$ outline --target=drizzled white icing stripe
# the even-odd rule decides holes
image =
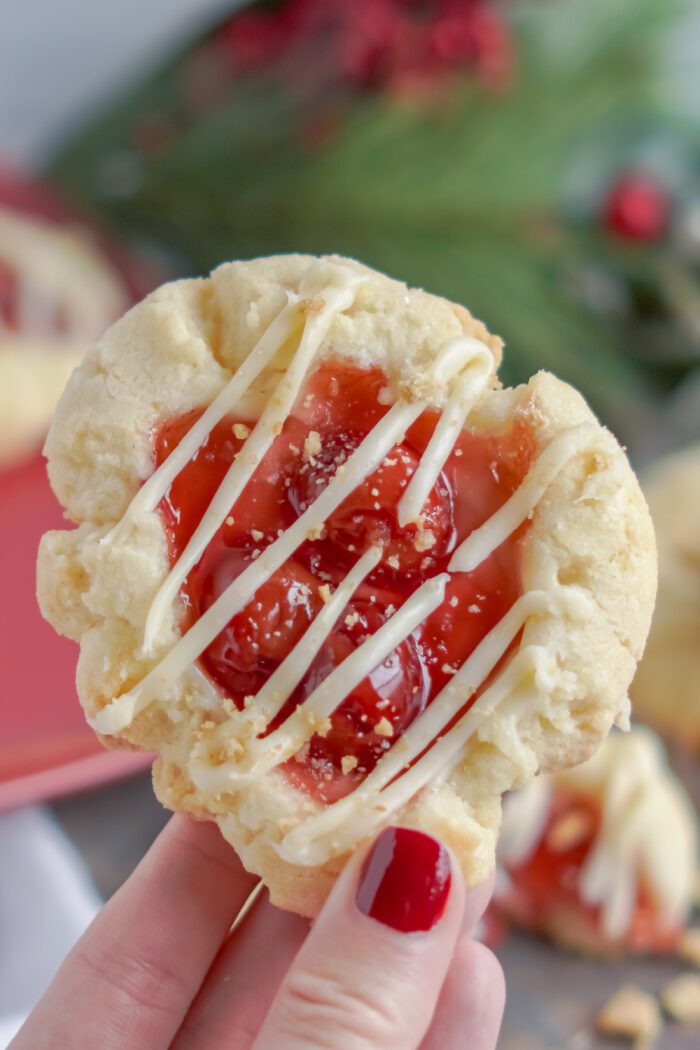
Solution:
[[[285,422],[298,395],[305,377],[336,315],[351,306],[362,277],[344,269],[348,278],[323,292],[323,308],[307,317],[300,342],[291,362],[268,401],[256,425],[224,477],[193,534],[153,600],[146,621],[143,650],[145,654],[151,654],[165,616],[190,571],[197,563],[216,532],[230,513]]]
[[[290,299],[262,335],[247,357],[230,380],[164,461],[145,482],[133,498],[120,522],[103,538],[102,543],[115,542],[123,538],[128,528],[138,517],[155,509],[174,480],[192,458],[214,428],[233,409],[263,370],[299,327],[301,319],[297,297],[288,292]]]
[[[527,519],[531,516],[552,481],[575,455],[593,449],[599,436],[599,428],[591,423],[584,423],[556,435],[536,460],[524,480],[515,492],[491,518],[467,537],[454,553],[448,567],[449,572],[471,572],[477,567]]]
[[[240,775],[246,778],[264,775],[296,753],[317,732],[323,733],[324,723],[341,703],[343,699],[442,603],[448,575],[442,574],[421,585],[390,619],[371,635],[323,680],[303,704],[299,705],[280,727],[268,736],[250,743],[244,760],[240,765]]]
[[[408,523],[417,520],[430,492],[433,487],[459,436],[471,409],[485,388],[494,371],[494,359],[492,353],[478,340],[466,337],[457,341],[453,351],[465,353],[466,370],[458,380],[454,391],[448,399],[431,439],[409,484],[398,505],[398,519],[400,526],[405,527]]]
[[[520,650],[503,673],[475,702],[466,714],[409,769],[382,791],[371,790],[367,785],[369,778],[351,795],[297,825],[283,839],[276,849],[285,860],[295,864],[312,866],[344,852],[360,839],[369,835],[432,780],[436,773],[459,759],[464,746],[483,721],[531,675],[546,675],[546,651],[536,646],[528,646]]]
[[[301,681],[333,628],[338,618],[359,585],[381,560],[382,552],[381,547],[373,546],[366,551],[332,594],[331,598],[319,612],[299,642],[276,669],[255,696],[255,702],[238,715],[239,720],[267,725],[279,712],[288,698]],[[232,728],[237,728],[235,717],[232,721]]]
[[[390,450],[425,408],[424,402],[409,403],[397,401],[340,468],[314,503],[229,586],[203,615],[141,682],[130,691],[115,699],[95,715],[90,724],[100,733],[111,734],[120,732],[152,701],[157,692],[165,689],[196,660],[236,613],[247,604],[259,587],[284,563],[311,532],[318,530],[327,518],[382,461]]]
[[[401,773],[437,739],[499,662],[528,618],[546,611],[553,603],[544,592],[530,592],[519,599],[477,646],[457,673],[423,712],[404,732],[392,749],[383,756],[355,793],[337,802],[323,813],[308,820],[296,831],[297,835],[304,834],[303,829],[328,834],[346,819],[350,812],[358,806],[372,805],[372,800],[395,777]],[[435,767],[432,773],[437,773],[439,767]]]

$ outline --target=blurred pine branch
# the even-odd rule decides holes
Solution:
[[[657,77],[663,32],[684,10],[680,0],[545,0],[511,7],[518,62],[512,86],[496,92],[469,75],[452,78],[449,89],[426,99],[405,98],[386,91],[353,91],[337,80],[323,50],[287,55],[267,67],[229,78],[214,60],[216,35],[207,35],[179,53],[76,136],[53,160],[50,172],[62,188],[126,236],[149,239],[171,250],[184,269],[200,273],[226,258],[282,251],[337,252],[356,256],[395,275],[465,303],[507,340],[506,379],[517,382],[544,366],[580,386],[606,420],[632,439],[649,418],[656,394],[667,383],[648,348],[639,353],[626,344],[631,329],[572,294],[577,272],[593,265],[628,280],[662,283],[659,252],[620,248],[591,225],[591,216],[571,214],[571,173],[605,144],[610,165],[625,134],[673,122]],[[676,365],[684,357],[680,345],[672,353]]]

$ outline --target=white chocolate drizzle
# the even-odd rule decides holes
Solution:
[[[232,761],[219,769],[219,791],[230,789],[236,781],[264,775],[299,751],[337,708],[345,697],[407,637],[443,601],[447,575],[443,574],[426,582],[375,632],[371,635],[325,678],[307,699],[297,707],[281,726],[267,737],[251,741],[247,747],[244,761],[237,765]]]
[[[490,519],[470,534],[455,551],[448,567],[450,572],[471,572],[479,565],[526,520],[532,516],[537,505],[554,479],[574,456],[593,449],[600,432],[598,427],[591,423],[583,423],[557,434],[537,458],[522,483],[514,493]]]
[[[417,519],[448,458],[454,447],[471,409],[485,388],[494,371],[494,358],[485,346],[475,339],[466,338],[453,341],[443,351],[445,362],[455,363],[456,350],[462,354],[459,362],[465,369],[455,385],[454,393],[449,397],[421,461],[398,505],[398,523],[403,527]]]
[[[298,686],[355,590],[381,560],[384,551],[374,545],[364,552],[287,657],[243,710],[229,713],[193,747],[188,770],[198,787],[222,794],[259,777],[274,775],[276,767],[298,753],[314,734],[328,732],[331,717],[348,694],[441,605],[450,573],[472,571],[531,514],[552,480],[573,456],[590,448],[598,428],[584,425],[558,435],[540,456],[514,495],[455,551],[448,572],[427,581],[343,662],[268,736],[263,735]],[[533,591],[522,596],[484,638],[428,707],[383,754],[370,774],[349,795],[293,827],[277,847],[282,856],[296,864],[315,864],[341,853],[458,763],[466,743],[504,699],[524,690],[547,688],[553,656],[539,646],[522,644],[500,675],[468,706],[530,619],[558,609],[566,597],[564,587],[551,592]],[[346,266],[321,262],[311,264],[297,296],[292,294],[224,389],[133,499],[123,518],[104,540],[117,543],[141,515],[153,512],[175,478],[267,366],[301,328],[298,346],[281,380],[205,512],[200,523],[156,595],[147,617],[143,654],[152,656],[180,587],[235,504],[285,422],[328,333],[334,317],[351,306],[363,277]],[[163,699],[228,623],[310,535],[317,533],[337,507],[375,470],[429,405],[399,398],[374,427],[302,515],[251,563],[134,687],[106,705],[90,722],[99,733],[118,734],[157,697]],[[493,356],[481,342],[464,336],[449,340],[435,356],[434,379],[453,386],[428,446],[398,507],[400,524],[420,520],[420,513],[473,407],[493,375]],[[303,311],[303,295],[313,295],[313,310]]]
[[[514,870],[536,851],[546,828],[552,799],[558,790],[592,796],[600,800],[601,818],[592,846],[579,872],[578,889],[582,902],[601,908],[601,929],[611,939],[625,937],[634,915],[640,878],[644,879],[664,920],[671,925],[681,923],[690,906],[694,890],[697,855],[695,819],[690,801],[668,768],[660,740],[646,727],[634,726],[627,734],[612,733],[593,757],[579,767],[546,777],[539,777],[506,800],[499,850],[500,859]]]
[[[313,660],[330,634],[338,618],[359,585],[376,566],[383,554],[380,547],[373,546],[367,550],[333,593],[329,602],[324,605],[298,644],[293,648],[256,695],[254,704],[240,712],[239,718],[252,722],[263,721],[265,726],[278,714],[287,699],[302,680]]]

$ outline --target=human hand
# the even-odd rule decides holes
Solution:
[[[53,982],[13,1042],[10,1050],[160,1050],[390,1050],[494,1050],[503,1007],[504,987],[500,966],[489,950],[468,936],[491,895],[491,885],[465,893],[460,871],[445,849],[426,835],[405,829],[384,831],[367,853],[350,860],[313,927],[298,916],[277,910],[261,895],[232,932],[232,924],[256,884],[213,824],[202,824],[175,816],[130,878],[107,904],[67,958]]]

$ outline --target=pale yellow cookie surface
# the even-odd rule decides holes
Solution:
[[[363,278],[351,303],[331,318],[313,363],[338,357],[385,370],[388,401],[420,401],[442,410],[453,387],[434,367],[442,348],[464,335],[483,344],[497,364],[502,344],[463,308],[397,282],[348,260],[284,256],[223,265],[208,278],[166,285],[124,316],[89,353],[63,395],[45,447],[54,491],[79,528],[45,536],[39,558],[39,597],[44,614],[61,632],[81,642],[77,689],[88,716],[104,726],[118,702],[179,643],[180,634],[176,604],[159,620],[148,656],[143,651],[145,620],[169,570],[166,542],[158,510],[135,515],[117,543],[109,538],[144,480],[154,471],[152,433],[164,421],[213,402],[286,304],[312,281],[314,292],[299,299],[304,322],[321,313],[339,269]],[[549,374],[539,373],[524,387],[503,390],[494,379],[482,390],[467,422],[475,430],[500,433],[518,419],[531,429],[541,450],[576,427],[585,435],[537,501],[523,549],[523,591],[553,596],[527,617],[520,643],[522,669],[497,707],[470,734],[455,763],[379,821],[417,825],[445,840],[458,855],[470,885],[482,881],[493,865],[502,793],[543,771],[580,762],[592,753],[624,706],[627,690],[646,638],[655,593],[655,547],[649,514],[633,473],[616,440],[599,425],[579,394]],[[170,807],[216,821],[250,870],[261,873],[277,905],[314,915],[348,856],[328,841],[327,858],[315,863],[292,862],[285,836],[325,808],[274,772],[224,790],[206,790],[195,773],[193,757],[227,717],[220,695],[200,674],[181,674],[166,680],[107,744],[158,751],[153,780],[159,797]],[[236,407],[242,417],[256,419],[296,353],[297,342],[289,340]]]

